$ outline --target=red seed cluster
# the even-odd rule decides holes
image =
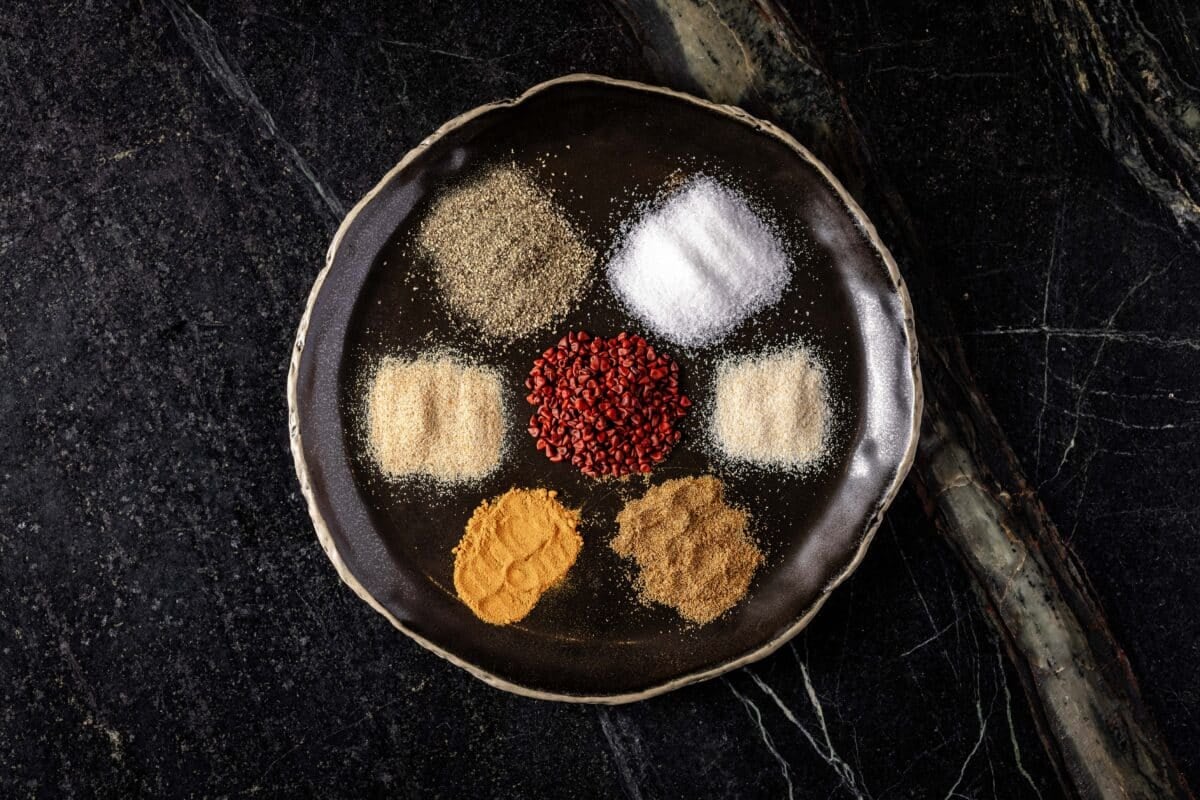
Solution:
[[[537,359],[524,386],[531,391],[526,400],[537,407],[528,428],[538,447],[554,462],[567,460],[590,477],[619,476],[634,472],[649,472],[653,465],[663,460],[681,435],[673,426],[692,403],[679,391],[678,366],[668,355],[658,353],[640,336],[623,332],[608,340],[582,331],[569,333]]]

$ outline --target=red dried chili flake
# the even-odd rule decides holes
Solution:
[[[535,361],[525,385],[530,392],[525,399],[537,408],[527,427],[537,446],[552,462],[568,461],[590,477],[619,476],[635,472],[649,472],[654,464],[662,461],[682,435],[674,426],[692,403],[679,389],[679,366],[666,354],[657,352],[640,336],[623,332],[612,338],[593,337],[584,331],[568,333],[554,346],[544,351]]]

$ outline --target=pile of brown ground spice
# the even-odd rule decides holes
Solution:
[[[452,312],[476,324],[485,335],[505,339],[516,338],[547,325],[567,313],[581,295],[597,256],[594,250],[583,242],[549,194],[513,164],[490,168],[477,177],[452,188],[436,200],[418,228],[415,242],[422,251],[432,257],[437,283]]]
[[[634,559],[640,569],[637,584],[643,600],[672,606],[687,620],[701,624],[712,621],[741,600],[764,557],[747,534],[749,514],[724,502],[724,485],[713,475],[670,480],[652,488],[641,498],[628,502],[617,517],[619,532],[610,545],[617,554]]]

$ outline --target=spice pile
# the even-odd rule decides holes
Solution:
[[[799,348],[767,356],[723,362],[718,369],[712,426],[718,445],[727,457],[784,468],[800,468],[819,460],[826,448],[830,418],[827,384],[823,369],[809,351]]]
[[[546,325],[567,312],[581,294],[595,260],[595,251],[584,243],[549,195],[515,165],[492,168],[476,178],[449,190],[436,201],[418,227],[416,241],[419,248],[432,257],[438,285],[452,311],[476,324],[485,335],[508,339],[520,337]]]
[[[642,498],[628,502],[617,517],[620,532],[611,542],[612,549],[621,556],[633,558],[639,569],[637,583],[643,600],[672,606],[687,620],[701,624],[711,621],[732,607],[744,596],[763,557],[747,534],[749,514],[725,503],[723,483],[713,476],[671,480],[651,488]]]
[[[666,456],[682,434],[673,427],[692,403],[679,389],[679,367],[668,355],[657,352],[643,337],[622,332],[609,340],[580,331],[568,333],[554,346],[544,351],[536,361],[524,386],[530,391],[525,400],[537,408],[527,427],[539,451],[543,451],[551,461],[568,461],[590,477],[621,476],[633,472],[647,473]]]
[[[776,234],[739,194],[708,176],[692,179],[662,205],[637,221],[624,239],[608,267],[608,280],[621,301],[653,330],[678,345],[701,346],[715,341],[754,313],[778,301],[790,275],[788,259]]]
[[[513,489],[490,501],[484,501],[476,510],[467,524],[465,534],[455,550],[454,582],[458,595],[480,619],[493,624],[502,625],[518,621],[528,615],[545,591],[561,581],[575,561],[583,542],[576,530],[579,522],[579,512],[566,509],[556,498],[557,492],[544,490]]]
[[[411,475],[423,475],[448,484],[484,477],[499,465],[504,441],[505,424],[499,375],[489,369],[466,365],[449,358],[407,360],[387,357],[377,366],[366,399],[366,424],[369,452],[385,476],[396,478]]]

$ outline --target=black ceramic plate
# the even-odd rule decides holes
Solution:
[[[785,133],[742,112],[669,91],[590,76],[572,76],[535,87],[516,101],[485,106],[450,122],[405,157],[342,223],[311,296],[297,336],[288,386],[292,445],[299,477],[321,543],[347,584],[412,638],[497,687],[562,700],[618,702],[651,696],[761,658],[799,631],[858,562],[912,460],[921,400],[911,310],[896,266],[860,210],[826,169]],[[602,254],[612,245],[617,225],[673,175],[712,174],[729,181],[772,216],[787,240],[797,267],[781,302],[711,347],[688,353],[658,340],[615,303],[600,268],[580,306],[561,324],[496,349],[446,312],[424,263],[405,245],[435,192],[491,163],[516,160],[552,190],[571,220]],[[685,390],[698,402],[682,426],[683,441],[648,480],[715,473],[726,482],[728,498],[753,512],[753,533],[767,557],[743,603],[703,628],[684,624],[672,609],[638,604],[625,565],[608,547],[622,502],[645,491],[645,479],[597,482],[538,453],[526,431],[523,381],[534,357],[568,330],[580,329],[604,336],[627,330],[642,333],[680,362]],[[413,354],[433,348],[454,350],[502,371],[512,415],[510,453],[501,468],[478,485],[449,490],[385,481],[364,455],[359,419],[364,374],[382,354]],[[760,352],[798,341],[809,343],[825,359],[841,423],[831,457],[823,469],[801,476],[728,466],[711,457],[704,426],[716,355]],[[556,488],[567,505],[584,509],[584,549],[568,577],[518,624],[498,628],[479,621],[454,595],[452,550],[477,503],[515,486]]]

